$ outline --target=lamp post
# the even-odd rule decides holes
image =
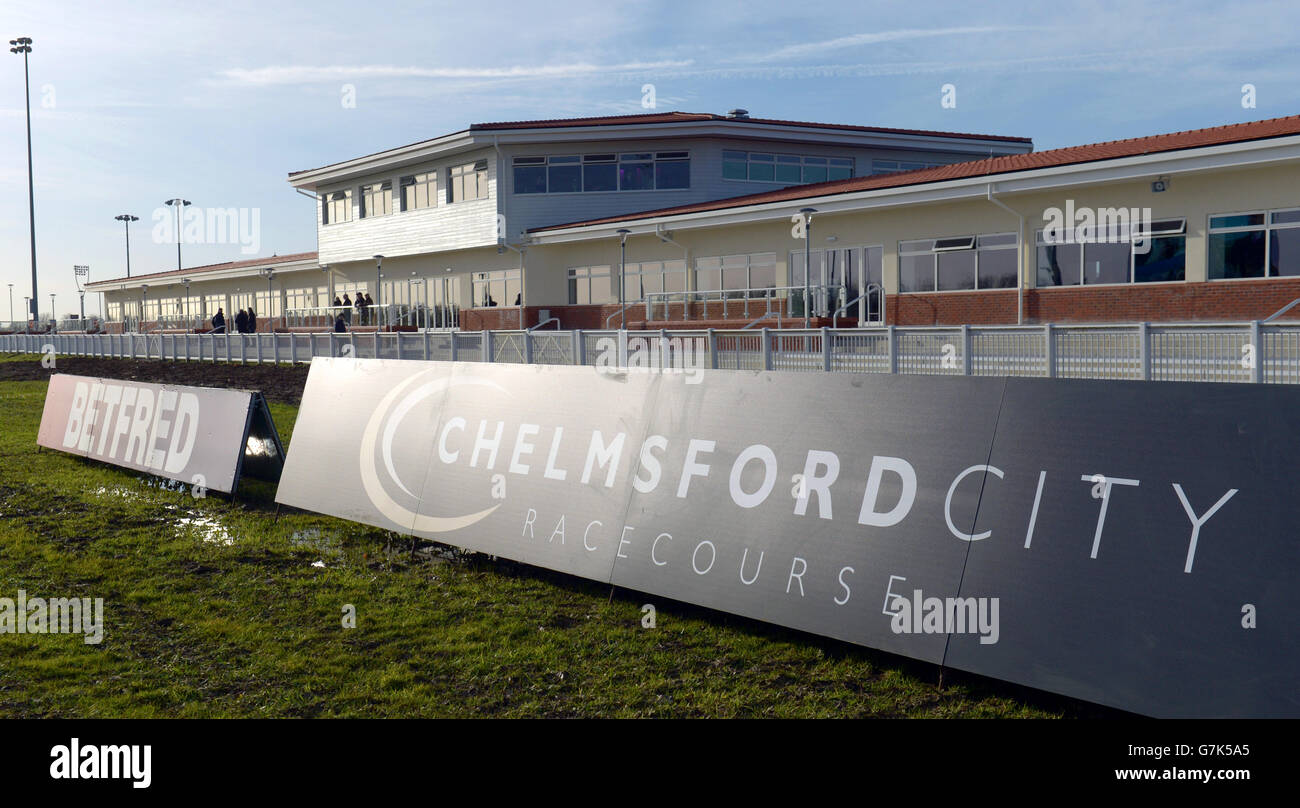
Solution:
[[[259,274],[267,279],[268,287],[268,296],[266,304],[266,315],[268,319],[268,323],[272,322],[273,302],[274,296],[273,287],[274,269],[269,267],[259,270]]]
[[[82,321],[83,331],[85,318],[84,303],[85,287],[80,279],[84,276],[88,280],[89,270],[89,266],[83,265],[74,265],[74,279],[79,293],[80,301],[80,317]]]
[[[148,284],[142,284],[141,289],[142,297],[140,311],[140,317],[137,326],[137,330],[143,327],[145,320],[147,304],[147,292],[149,287]]]
[[[12,295],[13,283],[8,283],[9,297],[9,303],[10,323],[12,324],[13,320]]]
[[[188,300],[190,291],[191,279],[187,277],[182,279],[181,283],[184,288],[183,311],[183,317],[186,321],[186,328],[189,329],[188,316]]]
[[[375,303],[376,309],[382,304],[382,293],[380,287],[382,279],[382,261],[384,257],[381,253],[373,256],[376,261],[376,294],[380,296]],[[377,317],[377,314],[371,314],[372,318]],[[375,324],[378,325],[377,321]],[[368,311],[368,306],[366,310]]]
[[[57,331],[57,318],[55,306],[55,293],[50,293],[51,303],[51,331]]]
[[[32,286],[31,311],[33,320],[38,321],[37,263],[34,218],[34,186],[32,162],[32,148],[30,102],[30,85],[28,61],[28,55],[32,50],[32,39],[28,37],[19,37],[10,41],[10,53],[21,54],[24,60],[24,72],[26,108],[27,155],[29,187],[29,220]]]
[[[620,238],[620,274],[619,293],[620,315],[620,329],[625,330],[626,326],[625,317],[626,305],[625,282],[626,250],[626,241],[631,231],[625,228],[616,231]]]
[[[810,278],[811,274],[810,253],[812,218],[813,214],[817,212],[815,208],[805,207],[798,212],[804,216],[805,261],[804,272],[805,279],[804,284],[803,306],[804,312],[804,329],[810,329],[810,312],[811,308],[810,289]]]
[[[184,207],[191,205],[189,200],[178,198],[174,198],[166,201],[166,205],[173,206],[176,210],[176,214],[177,228],[176,232],[177,240],[177,255],[178,259],[177,268],[178,272],[182,269],[181,254],[182,230],[182,212]]]
[[[24,304],[24,310],[29,316],[32,308],[28,302],[32,299],[27,296],[23,296]],[[24,331],[28,330],[25,323]]]
[[[130,278],[130,259],[129,236],[129,225],[131,222],[138,221],[138,217],[128,214],[122,214],[115,217],[115,220],[124,222],[126,249],[126,277]]]

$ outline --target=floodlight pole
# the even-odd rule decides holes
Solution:
[[[30,302],[33,321],[39,322],[38,303],[36,246],[34,219],[34,192],[30,100],[30,85],[28,55],[31,51],[32,38],[27,37],[19,37],[11,41],[10,53],[21,54],[24,60],[24,71],[26,110],[27,155],[29,187],[29,218],[31,261],[32,291]]]
[[[620,237],[620,273],[619,294],[620,316],[620,330],[626,330],[625,314],[626,308],[626,288],[625,284],[626,276],[625,270],[626,266],[626,241],[629,234],[630,236],[630,230],[624,228],[617,231],[617,233]]]

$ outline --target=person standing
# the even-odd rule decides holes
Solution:
[[[379,325],[378,316],[374,309],[374,301],[368,293],[364,293],[368,317],[374,325]]]
[[[349,295],[345,292],[342,299],[341,305],[343,309],[342,313],[346,322],[350,325],[351,321],[353,302],[349,299]]]
[[[248,333],[257,333],[257,321],[256,314],[251,304],[248,310]]]
[[[218,311],[213,317],[211,321],[212,325],[212,333],[220,333],[224,334],[226,329],[226,324],[223,309],[219,307]]]

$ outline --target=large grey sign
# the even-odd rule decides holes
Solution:
[[[50,379],[37,442],[42,446],[226,493],[235,492],[241,473],[275,481],[283,464],[283,451],[266,403],[259,392],[167,385],[61,374],[54,374]]]
[[[1158,715],[1300,715],[1300,655],[1295,633],[1300,552],[1290,530],[1300,516],[1287,467],[1300,445],[1285,419],[1300,402],[1300,391],[1278,387],[824,374],[712,371],[684,375],[574,367],[315,358],[276,501],[1143,713]]]

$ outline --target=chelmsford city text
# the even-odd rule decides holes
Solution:
[[[686,438],[681,468],[665,469],[663,460],[671,441],[662,435],[648,435],[639,447],[630,446],[625,431],[607,436],[598,429],[585,436],[566,434],[564,428],[522,422],[508,431],[506,421],[480,420],[474,425],[463,416],[447,418],[438,433],[436,451],[440,463],[492,471],[502,467],[512,475],[539,475],[556,483],[614,487],[623,465],[636,463],[632,484],[636,492],[649,495],[663,485],[673,486],[677,498],[686,499],[703,488],[699,483],[716,474],[710,458],[718,449],[715,440]],[[832,491],[841,471],[841,458],[832,451],[811,449],[783,470],[772,447],[758,443],[741,448],[730,468],[717,470],[727,478],[729,499],[737,507],[750,510],[768,501],[784,473],[797,482],[790,489],[793,515],[806,517],[811,509],[822,520],[834,519]],[[563,545],[566,534],[579,538],[585,551],[594,553],[602,542],[616,544],[618,557],[627,558],[626,552],[638,552],[656,566],[668,565],[664,552],[675,538],[646,525],[613,526],[564,514],[550,506],[520,508],[523,536]],[[848,493],[857,524],[884,529],[901,523],[912,509],[918,490],[918,473],[906,458],[878,455],[871,457],[863,491]],[[974,464],[957,473],[948,485],[943,508],[947,529],[955,539],[968,542],[990,539],[992,532],[968,533],[956,526],[952,510],[954,496],[962,485],[979,487],[982,474],[1002,480],[1007,473],[993,465]],[[1183,572],[1191,573],[1202,527],[1238,490],[1230,489],[1215,503],[1198,514],[1178,482],[1171,482],[1164,496],[1177,497],[1188,519],[1188,543]],[[1074,479],[1092,486],[1092,496],[1100,502],[1090,558],[1098,557],[1109,502],[1117,489],[1128,491],[1141,485],[1139,480],[1083,473]],[[690,563],[695,574],[707,575],[722,561],[718,547],[708,539],[691,540]],[[740,582],[751,585],[761,572],[762,554],[733,549],[726,565],[739,570]],[[562,446],[573,440],[586,441],[583,468],[562,468],[557,462]],[[1027,514],[1026,549],[1030,545],[1048,472],[1037,469],[1037,487],[1032,513]],[[785,591],[803,593],[802,575],[809,570],[806,558],[793,556]],[[844,566],[836,576],[841,592],[834,597],[837,604],[847,604],[853,568]],[[761,468],[762,482],[751,491],[741,485],[749,466]],[[882,489],[899,492],[894,503],[880,502]]]

